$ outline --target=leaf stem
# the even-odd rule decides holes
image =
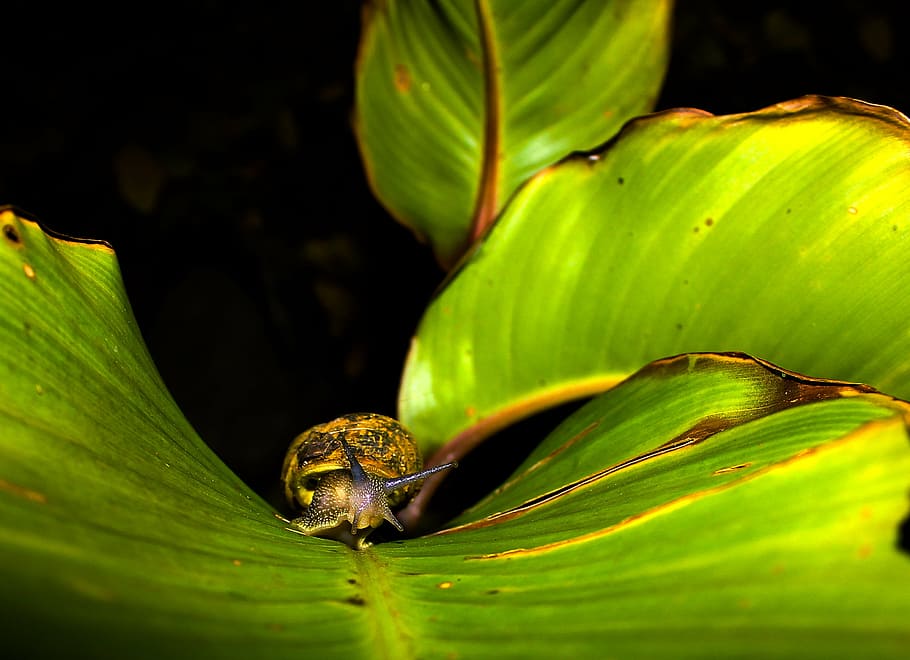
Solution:
[[[497,212],[498,196],[499,153],[501,142],[501,110],[500,67],[498,52],[495,45],[492,11],[487,0],[474,0],[479,30],[484,83],[484,132],[481,169],[475,208],[473,215],[470,239],[472,243],[480,237],[494,221]]]

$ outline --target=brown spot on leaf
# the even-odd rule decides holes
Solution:
[[[397,91],[401,93],[409,93],[412,83],[412,82],[409,70],[404,64],[396,64],[394,72],[394,84]]]
[[[20,238],[16,229],[14,225],[10,224],[3,225],[3,233],[6,239],[16,243],[20,242]]]
[[[5,240],[17,248],[21,245],[22,240],[15,225],[11,223],[7,223],[2,226],[2,232]]]
[[[713,226],[714,222],[713,218],[709,218],[706,218],[704,225],[708,227]]]
[[[5,480],[0,479],[0,490],[29,501],[42,504],[46,503],[47,499],[44,494]]]

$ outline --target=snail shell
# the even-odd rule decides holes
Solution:
[[[418,491],[423,480],[430,474],[455,467],[454,462],[423,471],[421,457],[413,436],[396,420],[376,413],[353,413],[311,428],[298,436],[289,447],[282,470],[282,479],[287,500],[291,505],[302,509],[302,515],[290,523],[305,534],[338,539],[359,550],[369,534],[386,520],[402,532],[402,526],[391,510],[410,501]]]

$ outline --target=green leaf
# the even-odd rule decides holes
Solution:
[[[910,558],[896,546],[897,527],[905,515],[910,457],[906,424],[908,405],[863,387],[806,379],[742,356],[685,356],[655,363],[582,409],[552,434],[504,486],[442,533],[356,552],[338,543],[290,534],[267,506],[220,463],[186,424],[154,371],[129,310],[113,253],[107,246],[49,237],[34,224],[6,211],[0,213],[0,343],[0,567],[0,631],[9,657],[78,655],[95,658],[221,657],[228,658],[509,656],[596,655],[606,649],[621,657],[788,654],[902,656],[910,630]]]
[[[487,227],[515,189],[537,171],[574,150],[592,148],[612,136],[625,121],[652,108],[666,67],[671,3],[664,0],[615,0],[608,2],[517,3],[499,0],[433,3],[392,1],[367,6],[357,68],[357,131],[365,168],[377,198],[403,223],[429,239],[441,261],[449,263]]]
[[[86,657],[287,657],[305,646],[366,656],[369,640],[349,634],[358,619],[355,588],[346,582],[353,566],[340,544],[304,543],[202,443],[176,407],[151,362],[129,308],[113,251],[104,244],[50,237],[35,224],[3,209],[0,213],[0,271],[5,284],[0,290],[0,469],[0,602],[3,608],[0,628],[9,657],[79,655]]]
[[[567,160],[538,174],[515,196],[496,225],[425,313],[409,356],[400,395],[401,420],[432,447],[454,438],[446,453],[459,456],[483,436],[536,409],[606,389],[651,360],[681,352],[742,350],[803,373],[868,383],[903,397],[910,396],[910,310],[902,301],[910,282],[910,132],[906,118],[891,109],[845,99],[807,97],[748,114],[716,117],[695,110],[668,111],[633,121],[604,151]]]
[[[540,657],[557,648],[562,655],[594,657],[606,650],[614,657],[807,657],[902,656],[910,635],[910,557],[897,547],[898,526],[907,514],[910,455],[906,425],[908,405],[874,393],[870,388],[804,378],[741,355],[690,355],[656,362],[586,406],[550,435],[502,487],[444,532],[386,550],[389,568],[410,575],[407,598],[419,598],[426,615],[402,614],[417,633],[418,654],[483,655],[495,641],[497,652],[513,657]],[[437,554],[442,550],[458,562],[440,570]],[[434,598],[421,593],[435,584],[440,590]]]

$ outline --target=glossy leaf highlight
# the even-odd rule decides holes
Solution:
[[[417,435],[436,447],[455,438],[446,455],[458,456],[491,431],[547,405],[604,390],[649,361],[665,355],[702,350],[742,350],[804,373],[864,382],[905,397],[910,395],[910,313],[902,301],[910,280],[910,194],[910,132],[906,118],[891,109],[845,99],[808,97],[748,114],[716,117],[697,111],[670,111],[635,120],[603,151],[572,158],[539,174],[516,195],[491,233],[430,306],[420,326],[408,360],[400,396],[401,418]]]

